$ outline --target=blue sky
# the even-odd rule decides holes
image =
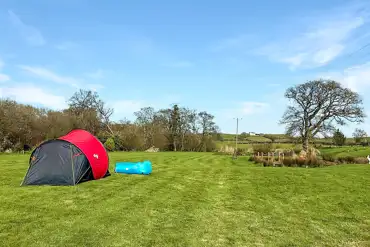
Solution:
[[[98,1],[76,0],[53,1],[45,0],[24,1],[18,0],[2,0],[0,4],[0,97],[10,97],[20,102],[57,109],[64,107],[66,100],[80,87],[96,90],[103,99],[115,109],[114,119],[133,118],[133,112],[145,106],[152,106],[157,109],[167,107],[172,103],[210,112],[215,115],[217,123],[223,132],[235,132],[235,117],[242,118],[238,130],[271,133],[282,133],[285,127],[277,125],[287,105],[283,95],[287,87],[313,79],[324,78],[335,79],[363,95],[366,110],[370,116],[370,100],[365,98],[365,91],[370,89],[370,46],[365,46],[370,40],[370,2],[342,0],[308,1],[241,1],[163,1]],[[370,134],[369,119],[364,125],[343,127],[344,133],[350,136],[355,127],[362,127]]]

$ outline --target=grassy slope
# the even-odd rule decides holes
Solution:
[[[269,142],[272,140],[271,139],[261,136],[250,136],[246,138],[245,141],[256,142]],[[275,143],[276,142],[290,142],[288,137],[286,135],[282,134],[268,134],[266,135],[271,135],[276,137]],[[223,140],[228,140],[232,141],[233,139],[235,142],[235,134],[231,134],[223,133],[220,135],[225,139]],[[322,138],[315,138],[315,142],[318,143],[325,142],[332,142],[332,139],[330,138],[326,139]],[[355,139],[351,137],[347,137],[346,139],[346,143],[349,144],[353,144],[355,143]],[[370,141],[370,137],[365,138],[369,141]]]
[[[232,147],[236,147],[235,142],[231,141],[227,141],[221,142],[217,141],[219,142],[216,142],[217,147],[219,148],[226,145]],[[275,148],[287,148],[285,149],[291,148],[295,146],[295,144],[286,143],[283,143],[279,144],[273,144],[271,145]],[[253,146],[253,144],[238,143],[238,148],[242,148],[246,149],[254,147]],[[259,143],[254,143],[257,144]]]
[[[0,155],[0,238],[3,246],[189,246],[366,246],[370,246],[370,165],[357,165],[310,169],[296,168],[271,168],[257,167],[248,163],[244,157],[232,162],[231,157],[199,153],[112,153],[111,158],[111,173],[115,161],[150,159],[153,163],[153,174],[149,176],[115,174],[105,179],[89,182],[73,187],[51,187],[47,186],[27,187],[18,187],[27,169],[28,156]]]
[[[333,155],[339,157],[344,156],[363,157],[368,157],[366,156],[370,154],[370,147],[337,147],[333,148],[326,148],[320,149],[320,152],[324,154],[328,154],[329,153]]]
[[[367,155],[370,155],[370,147],[355,146],[353,147],[349,146],[345,146],[343,147],[323,147],[319,149],[322,154],[326,154],[328,153],[332,154],[337,157],[351,156],[354,157],[367,157]],[[279,144],[272,144],[273,148],[284,149],[290,149],[296,146],[301,146],[298,144],[281,143]],[[235,142],[230,141],[225,141],[223,142],[217,142],[217,147],[220,148],[227,145],[228,146],[235,147]],[[253,144],[242,144],[238,143],[238,148],[242,148],[246,149],[254,147],[253,146]]]

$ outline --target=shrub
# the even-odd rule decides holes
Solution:
[[[333,154],[327,153],[328,154],[323,154],[321,155],[323,159],[323,160],[331,162],[336,162],[337,160],[337,159]]]
[[[123,141],[119,135],[115,135],[113,139],[114,141],[114,150],[123,150],[124,145]]]
[[[18,152],[23,150],[23,145],[19,142],[18,142],[14,145],[13,146],[13,151]]]
[[[358,157],[354,158],[354,163],[357,164],[369,164],[369,162],[367,158],[363,157]]]
[[[343,146],[345,144],[346,140],[346,138],[342,132],[338,129],[334,132],[333,139],[333,143],[338,146]]]
[[[255,144],[252,146],[253,148],[254,153],[260,152],[265,153],[271,152],[273,148],[273,147],[272,143],[267,143],[265,144]]]
[[[247,150],[242,148],[238,148],[235,150],[235,154],[239,156],[246,155],[247,154]]]
[[[257,163],[262,163],[266,160],[264,158],[260,157],[255,157],[254,162]]]
[[[337,165],[337,163],[323,160],[323,165],[328,166],[333,166]]]
[[[290,167],[294,165],[295,163],[296,165],[296,159],[289,157],[285,158],[282,160],[283,165],[286,166]]]
[[[219,149],[219,152],[229,154],[234,154],[235,152],[235,148],[227,145],[223,146]]]
[[[294,159],[294,161],[291,165],[291,167],[297,167],[298,166],[296,161]]]
[[[274,162],[270,160],[263,160],[263,164],[265,167],[268,166],[273,166]]]
[[[275,144],[275,149],[282,149],[283,147],[283,145],[279,144]]]
[[[318,167],[320,166],[322,162],[318,159],[315,157],[311,157],[313,158],[309,158],[305,160],[305,165],[307,165],[309,167]]]
[[[264,164],[263,163],[268,161],[262,157],[254,156],[252,156],[248,159],[251,161],[252,161],[256,164],[262,164],[260,163]]]
[[[314,146],[316,149],[320,149],[324,147],[323,146],[322,144],[314,144]]]
[[[302,167],[306,165],[306,159],[302,158],[297,158],[296,161],[297,166]]]
[[[338,161],[341,163],[349,163],[347,164],[355,163],[355,158],[352,156],[340,156],[339,158],[338,156]]]
[[[111,137],[109,138],[108,138],[104,144],[104,145],[108,152],[109,151],[114,151],[115,149],[115,142],[113,138]]]
[[[303,150],[301,145],[295,145],[292,150],[294,151],[294,153],[298,154]]]

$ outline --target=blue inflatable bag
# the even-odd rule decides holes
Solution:
[[[151,174],[152,170],[152,165],[150,161],[148,160],[146,160],[142,162],[117,162],[115,166],[115,171],[116,173],[135,174],[140,174],[147,175]]]

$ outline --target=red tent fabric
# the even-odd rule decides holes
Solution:
[[[64,136],[58,138],[58,139],[67,141],[73,144],[79,148],[85,155],[89,162],[95,179],[99,179],[104,177],[108,169],[109,165],[109,158],[106,150],[102,143],[93,135],[89,132],[81,129],[75,129],[70,132]]]

